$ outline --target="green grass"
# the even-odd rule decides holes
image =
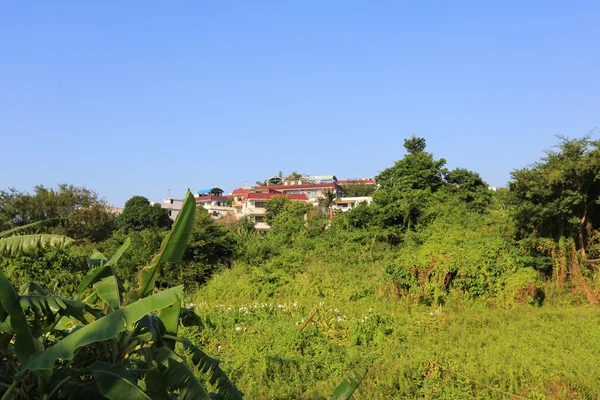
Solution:
[[[311,253],[312,264],[284,255],[259,267],[238,265],[215,276],[208,285],[188,298],[201,318],[203,326],[186,328],[185,335],[222,360],[222,366],[248,399],[294,398],[315,399],[328,397],[345,372],[369,366],[369,372],[353,398],[359,399],[446,398],[509,398],[507,393],[526,398],[577,399],[600,398],[600,363],[597,356],[600,352],[600,313],[597,307],[548,305],[539,308],[523,304],[510,309],[493,309],[485,299],[474,301],[453,295],[443,308],[411,304],[397,297],[383,278],[384,255],[374,261],[369,254],[357,252],[354,259],[343,254],[334,261]],[[320,310],[302,332],[298,330],[315,309]]]

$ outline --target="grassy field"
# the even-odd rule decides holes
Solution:
[[[248,399],[299,398],[309,399],[326,398],[346,372],[368,368],[368,373],[355,395],[357,399],[441,398],[494,398],[577,399],[600,398],[600,313],[596,307],[549,305],[538,307],[523,304],[509,309],[493,308],[484,300],[470,301],[454,296],[442,307],[411,304],[398,298],[389,284],[382,277],[382,260],[373,263],[326,261],[304,264],[288,260],[283,264],[297,266],[289,270],[269,264],[260,268],[238,265],[215,276],[208,285],[188,298],[202,322],[202,327],[187,327],[185,334],[221,360],[221,364]],[[317,314],[301,333],[300,328],[317,308]]]

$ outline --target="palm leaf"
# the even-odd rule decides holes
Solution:
[[[60,399],[75,400],[85,399],[88,400],[105,400],[106,398],[100,393],[99,389],[94,380],[89,380],[84,382],[74,382],[72,381],[67,383],[61,388],[58,396]]]
[[[19,360],[23,363],[28,362],[30,358],[36,351],[36,342],[31,333],[24,314],[17,294],[4,273],[0,270],[0,313],[3,317],[1,322],[5,322],[10,317],[10,321],[6,323],[16,335],[15,340],[15,352]]]
[[[102,279],[94,285],[98,297],[104,301],[114,310],[118,309],[121,305],[121,296],[119,288],[119,283],[117,277],[113,274],[109,276]]]
[[[203,351],[197,347],[189,340],[185,338],[177,338],[177,340],[183,344],[185,350],[191,357],[192,363],[204,374],[209,374],[209,381],[212,385],[216,385],[218,393],[220,399],[232,399],[230,400],[242,399],[241,395],[235,386],[230,380],[224,371],[220,369],[218,360],[209,356]]]
[[[33,313],[44,315],[49,322],[54,322],[57,316],[62,317],[74,318],[87,325],[85,317],[86,311],[96,316],[98,312],[83,302],[52,295],[19,295],[19,301],[22,309],[30,309]]]
[[[98,267],[91,270],[80,283],[77,290],[78,297],[81,298],[85,289],[91,285],[99,281],[112,275],[115,277],[119,291],[124,291],[125,289],[111,267],[117,264],[118,260],[129,247],[132,240],[128,237],[124,243],[120,247],[113,255],[109,261],[103,254],[96,250],[95,249],[88,262],[91,267],[98,266]]]
[[[52,370],[56,359],[69,360],[73,358],[75,350],[86,345],[115,338],[122,331],[133,328],[137,321],[150,312],[163,309],[181,301],[184,286],[177,287],[162,291],[119,309],[75,331],[56,344],[44,351],[34,355],[29,362],[18,374],[21,374],[28,370]]]
[[[92,254],[88,260],[88,265],[91,269],[92,268],[100,267],[104,265],[108,262],[108,259],[101,252],[96,249],[94,249],[92,253]]]
[[[358,387],[361,382],[367,374],[366,368],[362,374],[354,369],[351,373],[344,377],[337,387],[334,390],[331,396],[330,395],[330,400],[346,400],[350,399],[353,394]]]
[[[51,218],[22,226],[21,226],[4,231],[0,233],[0,238],[6,238],[17,235],[29,234],[38,232],[41,229],[49,228],[64,224],[66,220],[61,218]]]
[[[187,400],[210,400],[209,394],[195,376],[194,373],[186,363],[175,353],[166,347],[159,347],[154,349],[153,353],[156,360],[162,367],[163,372],[162,376],[165,378],[168,388],[175,391],[179,391],[178,399]]]
[[[89,367],[93,375],[100,390],[104,396],[110,400],[151,400],[137,384],[136,380],[127,370],[122,364],[111,364],[100,361],[97,361]]]
[[[166,236],[163,241],[159,252],[152,260],[150,264],[142,269],[138,275],[138,287],[128,293],[127,304],[129,304],[152,293],[154,288],[156,279],[160,273],[163,262],[175,263],[180,259],[186,249],[192,227],[194,223],[196,204],[195,198],[188,189],[186,197],[183,202],[183,206],[174,223],[172,230]]]
[[[0,254],[13,256],[25,250],[34,249],[45,248],[49,246],[66,245],[70,244],[74,239],[61,235],[39,234],[30,235],[14,236],[0,239]]]

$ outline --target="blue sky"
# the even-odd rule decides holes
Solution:
[[[600,2],[505,1],[501,2],[301,1],[256,1],[104,2],[71,1],[3,2],[0,8],[0,142],[3,148],[0,187],[31,191],[35,184],[70,183],[90,187],[118,206],[137,193],[159,202],[171,189],[173,196],[182,196],[186,190],[217,186],[230,190],[276,174],[296,170],[310,174],[335,174],[340,178],[373,176],[403,156],[403,139],[413,134],[427,138],[428,150],[448,161],[448,167],[463,167],[479,172],[491,186],[505,186],[511,170],[534,162],[557,141],[553,135],[582,136],[600,124]]]

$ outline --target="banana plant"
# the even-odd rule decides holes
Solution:
[[[128,239],[110,259],[96,250],[89,259],[90,271],[80,284],[75,297],[71,299],[49,295],[37,284],[29,284],[18,295],[5,275],[0,272],[0,356],[5,364],[4,371],[0,371],[0,400],[27,398],[38,398],[43,400],[80,398],[120,400],[145,399],[242,399],[241,394],[219,366],[219,361],[209,356],[188,340],[178,335],[183,286],[160,291],[155,291],[155,282],[166,263],[175,268],[186,247],[193,223],[196,205],[193,195],[188,191],[182,209],[159,251],[149,265],[140,270],[136,287],[128,292],[113,269],[130,244]],[[216,392],[210,393],[207,382]]]
[[[64,235],[47,234],[37,233],[41,229],[52,227],[60,224],[64,224],[65,220],[57,218],[52,218],[46,220],[40,221],[1,232],[0,233],[0,255],[14,255],[29,249],[37,249],[60,245],[68,245],[74,240]]]

